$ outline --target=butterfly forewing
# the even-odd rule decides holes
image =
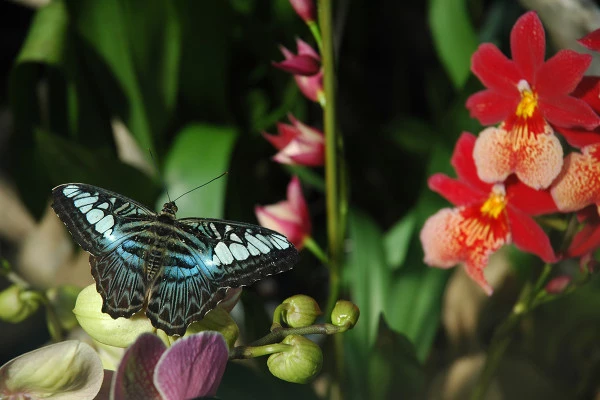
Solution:
[[[214,219],[190,218],[176,220],[172,211],[173,203],[167,203],[159,216],[135,201],[110,191],[84,184],[64,184],[53,189],[54,209],[72,234],[76,242],[91,254],[90,261],[97,288],[103,299],[103,311],[115,318],[122,316],[127,317],[142,309],[147,299],[147,315],[154,326],[170,334],[182,335],[190,323],[200,319],[223,299],[227,288],[248,285],[267,276],[290,269],[297,262],[298,252],[284,236],[274,231],[254,225]]]

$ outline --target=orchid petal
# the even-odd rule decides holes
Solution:
[[[515,112],[520,100],[520,96],[505,96],[501,95],[497,92],[490,90],[483,90],[472,95],[467,99],[466,106],[470,113],[471,117],[475,118],[483,125],[492,125],[500,122]]]
[[[591,204],[597,204],[600,200],[600,182],[599,169],[600,161],[597,153],[600,148],[600,145],[595,145],[582,148],[582,154],[572,153],[565,158],[563,169],[556,181],[551,189],[552,196],[561,211],[566,212],[577,211]]]
[[[566,95],[574,91],[581,80],[584,73],[590,65],[592,59],[591,55],[578,53],[571,50],[561,50],[541,65],[537,74],[537,79],[535,84],[535,89],[538,93],[540,97],[552,97]],[[555,78],[560,76],[560,80]]]
[[[574,236],[567,252],[567,257],[578,257],[591,252],[600,247],[600,224],[595,223],[593,224],[587,224]]]
[[[129,347],[125,353],[113,378],[112,389],[112,398],[116,400],[124,399],[155,399],[160,400],[161,396],[153,380],[155,368],[161,356],[167,350],[165,345],[157,336],[147,333],[142,335]]]
[[[515,179],[511,182],[506,182],[506,189],[509,206],[519,210],[525,214],[533,216],[552,213],[558,211],[558,209],[549,191],[547,190],[536,190]]]
[[[596,76],[584,76],[573,93],[572,94],[573,96],[581,99],[591,106],[594,111],[600,112],[600,77]]]
[[[600,29],[596,29],[596,30],[590,33],[584,37],[578,40],[579,43],[591,50],[600,51]]]
[[[280,69],[293,74],[308,76],[311,76],[319,72],[321,67],[320,62],[316,59],[310,56],[306,55],[296,55],[290,58],[286,58],[284,61],[278,62],[272,62],[272,65]]]
[[[95,351],[87,344],[79,341],[69,340],[40,348],[24,354],[4,364],[0,369],[0,398],[25,398],[29,399],[50,398],[60,400],[90,399],[94,398],[101,388],[104,376],[104,372],[101,361]]]
[[[304,55],[309,56],[318,60],[320,60],[320,56],[308,43],[304,41],[297,37],[296,42],[298,55]]]
[[[526,13],[517,20],[511,32],[510,38],[512,58],[516,64],[524,79],[531,83],[537,82],[536,74],[541,65],[544,63],[545,51],[545,33],[541,21],[535,12],[531,11]]]
[[[451,164],[455,169],[458,179],[473,186],[475,188],[479,188],[483,192],[489,192],[491,186],[480,179],[477,172],[476,164],[473,158],[474,148],[478,139],[472,134],[464,131],[459,138],[455,146],[451,161]]]
[[[430,189],[438,193],[454,205],[458,206],[482,203],[486,199],[488,194],[480,191],[465,183],[442,174],[435,174],[428,179],[428,184]]]
[[[471,61],[471,70],[487,88],[503,96],[510,97],[519,97],[519,92],[517,85],[522,76],[518,70],[514,62],[507,58],[495,45],[489,43],[485,43],[480,45],[476,52],[473,55]]]
[[[555,129],[561,133],[568,143],[572,146],[580,149],[586,146],[595,144],[600,143],[600,132],[598,132],[598,129],[591,131],[580,129],[572,129],[562,128],[556,127]]]
[[[222,335],[215,332],[204,332],[185,337],[175,342],[162,356],[158,362],[154,374],[154,382],[164,399],[187,399],[211,396],[215,396],[225,370],[228,359],[228,348]]]
[[[582,100],[569,96],[556,97],[549,101],[539,98],[539,107],[547,121],[560,127],[570,128],[575,127],[582,127],[588,130],[592,130],[600,125],[600,119],[590,106]]]
[[[508,209],[508,216],[513,243],[521,250],[538,255],[545,262],[551,263],[557,260],[548,237],[539,225],[536,224],[532,218],[519,211],[512,209]]]

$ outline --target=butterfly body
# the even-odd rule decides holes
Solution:
[[[97,290],[103,298],[102,311],[114,318],[131,316],[146,307],[146,314],[154,326],[170,334],[182,335],[189,324],[200,319],[223,299],[227,288],[248,285],[267,276],[291,269],[297,260],[297,250],[283,235],[256,225],[206,218],[190,218],[176,219],[177,207],[174,202],[166,203],[158,215],[131,199],[113,192],[86,184],[64,184],[53,189],[53,208],[81,247],[90,253],[90,263]]]

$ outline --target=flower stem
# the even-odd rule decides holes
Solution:
[[[488,388],[497,370],[504,355],[514,336],[515,331],[523,317],[533,310],[540,303],[536,301],[544,287],[552,269],[552,264],[546,263],[535,284],[528,283],[522,288],[520,296],[511,313],[501,325],[495,331],[483,370],[477,381],[470,398],[472,400],[479,400],[484,399]]]
[[[322,43],[321,32],[320,32],[318,24],[314,21],[310,21],[306,23],[314,37],[320,52],[322,51]]]
[[[325,253],[318,244],[312,237],[309,236],[304,239],[304,245],[306,249],[307,249],[314,255],[327,267],[329,267],[329,261],[326,254]]]
[[[231,351],[229,359],[251,358],[273,353],[262,353],[264,349],[281,341],[286,337],[290,335],[300,335],[321,334],[330,335],[344,332],[349,329],[349,326],[338,326],[328,323],[323,324],[317,324],[306,327],[298,328],[284,328],[282,327],[274,328],[270,333],[246,346],[237,346]],[[253,351],[252,349],[256,349],[265,348],[262,350]],[[279,350],[275,352],[286,351],[284,350]]]

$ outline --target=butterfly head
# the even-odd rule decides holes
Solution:
[[[176,213],[178,210],[178,208],[173,200],[164,204],[163,208],[161,212],[161,215],[165,215],[173,219],[177,218],[176,217]]]

